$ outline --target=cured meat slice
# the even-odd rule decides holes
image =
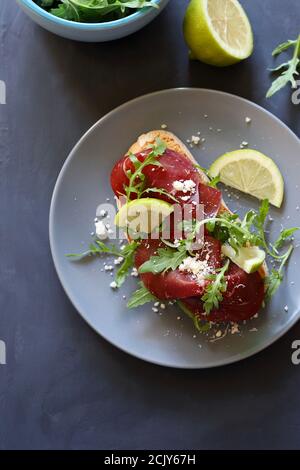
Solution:
[[[206,217],[214,216],[220,208],[222,196],[220,191],[203,184],[200,174],[192,163],[187,157],[174,151],[167,149],[163,155],[159,157],[160,166],[148,165],[142,170],[145,177],[145,189],[157,188],[169,193],[178,200],[178,203],[183,207],[187,204],[203,204],[204,213]],[[111,174],[111,184],[114,192],[117,197],[125,193],[124,188],[128,185],[129,181],[127,174],[128,171],[134,172],[134,166],[129,157],[125,155],[114,167]],[[182,191],[174,189],[174,182],[180,182],[184,183],[186,181],[193,182],[194,186],[191,191]],[[149,191],[146,197],[154,197],[168,202],[174,204],[174,198],[171,198],[164,194]],[[146,151],[137,155],[138,160],[143,161],[150,151]],[[130,194],[132,199],[136,197],[134,193]]]
[[[183,299],[189,297],[203,295],[206,286],[209,281],[204,280],[200,282],[196,279],[194,275],[187,272],[177,269],[174,271],[169,271],[165,273],[155,274],[150,273],[140,274],[141,279],[147,289],[159,299],[163,300],[170,299]],[[199,260],[206,260],[213,272],[221,266],[221,246],[219,242],[211,237],[206,237],[203,248],[197,252]],[[137,269],[152,256],[156,255],[158,249],[166,246],[158,240],[151,240],[143,240],[137,251],[135,259],[135,266]]]
[[[188,310],[196,316],[203,320],[208,320],[214,322],[238,322],[250,319],[259,311],[263,303],[264,297],[264,283],[258,272],[249,275],[236,265],[231,262],[228,272],[227,281],[228,283],[227,290],[223,295],[223,299],[218,310],[213,310],[209,315],[205,315],[202,301],[199,297],[195,297],[183,300],[182,302]]]

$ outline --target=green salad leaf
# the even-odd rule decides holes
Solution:
[[[158,8],[158,4],[151,0],[34,0],[37,4],[55,16],[71,21],[92,23],[115,20],[129,15],[135,11],[147,7],[151,7]]]
[[[115,245],[109,245],[97,240],[94,244],[90,244],[89,250],[78,254],[68,254],[67,257],[72,258],[79,261],[89,256],[95,256],[105,254],[114,256],[121,259],[122,257],[122,261],[118,270],[117,271],[115,279],[118,289],[124,283],[129,274],[130,270],[134,265],[134,255],[136,250],[138,246],[138,242],[134,241],[125,245],[123,250],[116,248]]]
[[[157,255],[152,256],[149,260],[144,263],[139,269],[139,274],[147,273],[151,273],[156,274],[170,270],[176,270],[180,266],[187,255],[185,246],[181,245],[178,249],[173,249],[169,247],[163,248],[159,248],[157,251]]]
[[[129,308],[135,308],[143,305],[150,302],[157,301],[157,298],[151,294],[149,290],[146,288],[142,282],[139,283],[140,287],[140,288],[133,293],[127,304],[128,309]]]
[[[276,56],[285,51],[291,47],[295,49],[292,58],[288,61],[271,70],[273,73],[281,71],[281,73],[279,77],[273,81],[272,85],[268,91],[266,97],[269,98],[286,86],[286,85],[290,83],[293,89],[297,88],[296,78],[299,74],[300,54],[300,34],[297,40],[290,40],[284,43],[279,45],[273,52],[273,56]]]
[[[201,299],[203,303],[204,308],[207,315],[214,309],[219,309],[220,302],[223,300],[223,293],[227,291],[227,286],[226,273],[228,269],[230,263],[229,258],[222,268],[215,274],[211,275],[206,278],[212,282],[207,285],[205,292]]]

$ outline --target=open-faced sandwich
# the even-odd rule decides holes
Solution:
[[[264,229],[269,209],[269,200],[263,200],[259,212],[251,210],[242,218],[230,211],[223,200],[221,191],[216,187],[219,180],[218,176],[213,177],[196,162],[188,148],[172,133],[160,130],[141,135],[123,158],[115,164],[111,174],[111,185],[117,199],[119,211],[115,220],[117,226],[124,229],[129,243],[121,249],[98,240],[90,247],[89,254],[105,253],[115,255],[121,264],[111,288],[118,288],[132,270],[140,277],[140,286],[128,303],[129,308],[140,306],[147,302],[166,301],[176,302],[184,312],[190,316],[199,330],[205,330],[211,323],[230,322],[239,322],[250,319],[258,313],[267,298],[273,295],[281,283],[284,266],[292,251],[292,244],[282,255],[280,251],[296,229],[283,230],[276,242],[271,245],[267,242]],[[269,275],[265,255],[270,255],[278,264],[278,270],[273,269]]]

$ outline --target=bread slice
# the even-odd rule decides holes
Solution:
[[[128,152],[129,153],[137,154],[149,148],[149,144],[154,144],[157,138],[161,139],[166,145],[169,149],[177,152],[186,156],[192,163],[197,164],[197,162],[185,144],[172,133],[168,131],[162,130],[154,130],[141,135],[137,140],[130,148]],[[268,276],[268,268],[266,262],[260,267],[259,273],[263,279]],[[203,184],[209,184],[209,179],[205,173],[201,169],[197,169],[201,177]],[[221,206],[219,213],[226,212],[232,213],[222,198]]]

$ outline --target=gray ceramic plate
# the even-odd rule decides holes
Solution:
[[[209,166],[214,159],[225,152],[239,148],[242,141],[249,141],[249,146],[270,155],[281,168],[286,182],[285,204],[281,210],[272,210],[274,232],[283,224],[291,226],[299,225],[300,193],[298,187],[300,168],[300,146],[298,138],[280,121],[263,109],[248,101],[225,93],[200,89],[173,89],[147,95],[124,104],[101,119],[78,143],[66,161],[55,186],[50,213],[50,241],[54,262],[63,287],[73,304],[87,322],[103,337],[119,348],[139,358],[161,365],[184,368],[205,368],[228,364],[250,356],[262,350],[280,337],[298,320],[300,312],[300,271],[296,261],[298,257],[297,248],[289,265],[287,274],[278,294],[258,318],[242,326],[240,334],[229,334],[221,340],[215,342],[196,333],[189,319],[185,318],[175,306],[169,306],[162,316],[153,313],[150,304],[133,311],[127,310],[123,296],[129,296],[136,286],[136,279],[131,278],[119,292],[113,292],[109,286],[112,279],[109,273],[101,272],[103,262],[98,259],[80,263],[71,262],[65,257],[65,253],[82,251],[91,240],[96,206],[112,196],[109,177],[113,164],[122,156],[141,133],[160,127],[165,122],[169,129],[184,141],[199,130],[206,140],[202,147],[191,149],[202,166]],[[228,201],[230,207],[241,212],[252,207],[258,208],[257,200],[232,193]],[[246,116],[252,119],[251,126],[245,123]]]

